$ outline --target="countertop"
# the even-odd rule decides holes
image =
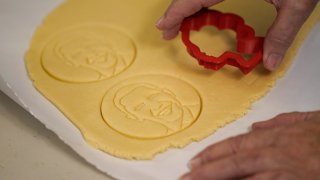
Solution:
[[[74,151],[65,144],[52,132],[46,129],[46,127],[3,93],[0,90],[0,180],[18,180],[22,179],[27,180],[43,179],[50,180],[80,180],[84,179],[105,180],[110,180],[111,178],[99,171],[74,152]]]

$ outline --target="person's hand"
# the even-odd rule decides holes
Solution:
[[[253,124],[251,132],[231,138],[210,146],[193,158],[189,163],[191,171],[180,179],[184,180],[210,180],[246,179],[261,180],[288,180],[300,180],[302,179],[315,180],[320,178],[320,111],[315,112],[293,113],[281,114],[270,120]]]
[[[311,13],[319,0],[264,0],[271,3],[276,7],[278,14],[273,24],[270,28],[266,36],[264,46],[264,51],[263,60],[265,68],[271,71],[275,70],[281,63],[286,52],[292,43],[297,33],[305,21]],[[159,19],[156,25],[158,29],[163,30],[163,38],[168,40],[174,38],[178,34],[180,26],[184,18],[189,16],[195,13],[201,9],[205,7],[209,7],[218,3],[222,2],[224,0],[173,0],[171,4],[168,8],[164,15]]]

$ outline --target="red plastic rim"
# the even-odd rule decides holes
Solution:
[[[263,49],[263,45],[264,37],[255,37],[255,32],[253,28],[245,24],[243,19],[239,16],[234,14],[228,13],[221,13],[220,11],[204,9],[199,12],[185,19],[182,24],[180,30],[182,34],[182,40],[186,47],[189,54],[198,60],[199,64],[207,68],[214,70],[218,70],[227,64],[237,67],[245,74],[249,73],[253,69],[262,61]],[[232,30],[236,32],[237,48],[237,53],[227,51],[218,57],[208,55],[204,52],[202,52],[198,46],[191,42],[190,37],[190,31],[198,31],[204,26],[208,26],[208,25],[217,27],[219,30],[228,29]],[[247,60],[238,53],[243,53],[250,54],[251,58]]]

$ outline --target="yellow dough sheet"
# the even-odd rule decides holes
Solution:
[[[152,159],[156,154],[171,148],[181,148],[193,141],[198,141],[208,136],[221,127],[246,114],[254,102],[266,94],[275,83],[277,79],[283,75],[289,67],[293,58],[305,36],[319,18],[320,10],[319,5],[304,26],[286,56],[284,62],[278,71],[271,73],[267,72],[261,65],[249,74],[244,76],[237,68],[227,66],[216,72],[202,68],[197,63],[187,52],[179,37],[172,41],[164,41],[154,24],[169,4],[170,0],[138,0],[134,1],[98,0],[68,0],[48,15],[36,31],[25,57],[29,75],[38,90],[68,117],[81,132],[85,140],[92,146],[105,152],[118,157],[128,159]],[[264,36],[276,15],[274,7],[262,0],[230,0],[213,7],[221,11],[236,13],[244,18],[247,24],[251,25],[259,36]],[[213,54],[218,54],[235,47],[234,34],[228,31],[220,32],[213,28],[204,28],[201,32],[192,34],[192,40],[205,50]]]

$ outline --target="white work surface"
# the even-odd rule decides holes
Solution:
[[[78,130],[50,103],[34,89],[27,75],[23,60],[24,55],[36,26],[40,24],[42,19],[56,6],[63,0],[52,0],[48,1],[40,0],[0,0],[0,90],[19,104],[14,103],[1,92],[0,95],[0,179],[109,179],[106,175],[95,169],[94,166],[106,173],[118,179],[176,179],[183,173],[187,171],[186,162],[195,154],[208,145],[219,140],[247,131],[251,124],[256,121],[267,119],[281,112],[294,111],[303,111],[320,109],[320,85],[319,81],[320,73],[320,62],[319,58],[320,42],[320,22],[312,31],[299,51],[294,63],[284,78],[278,81],[276,86],[266,97],[254,104],[253,108],[246,116],[223,128],[201,142],[192,144],[183,149],[172,149],[159,155],[153,161],[129,161],[116,158],[92,148],[86,144]],[[34,117],[44,124],[39,123]],[[58,136],[54,135],[53,130]],[[70,149],[65,143],[71,147]]]

